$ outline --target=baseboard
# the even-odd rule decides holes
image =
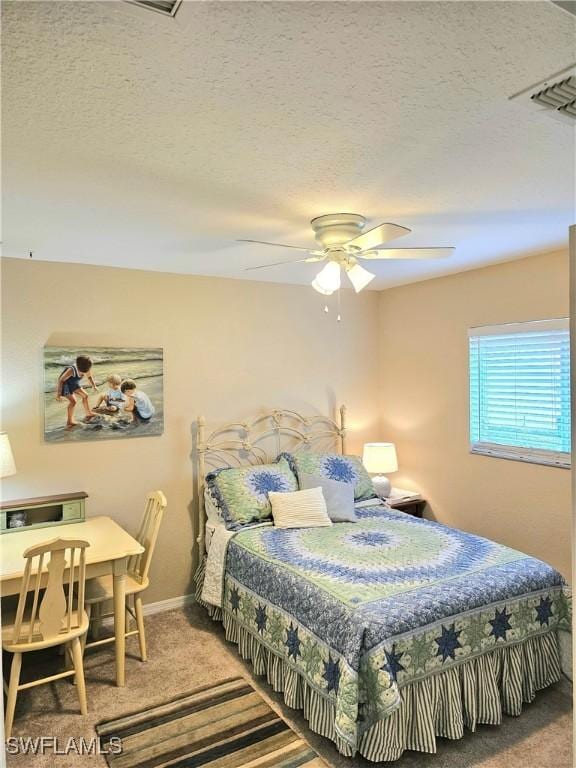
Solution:
[[[164,600],[146,604],[143,607],[145,615],[150,615],[170,610],[179,609],[183,608],[193,602],[195,598],[193,594],[188,594]]]
[[[143,605],[144,614],[145,616],[172,610],[184,608],[195,601],[195,598],[193,594],[189,594],[167,599]],[[102,625],[111,625],[113,622],[113,615],[108,615],[102,618]]]

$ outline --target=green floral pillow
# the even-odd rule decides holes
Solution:
[[[356,456],[347,456],[336,454],[319,454],[303,452],[296,454],[280,453],[279,459],[283,458],[287,460],[295,473],[299,478],[301,473],[320,475],[329,479],[354,485],[354,500],[357,502],[373,498],[377,496],[371,479],[362,462],[361,458]]]
[[[292,492],[298,490],[298,481],[286,458],[279,458],[276,463],[267,465],[257,465],[238,468],[225,468],[213,471],[206,476],[206,483],[221,512],[227,527],[234,530],[250,523],[259,522],[271,518],[272,510],[268,495],[269,491],[280,492]]]

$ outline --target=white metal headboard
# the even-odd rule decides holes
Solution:
[[[199,509],[198,541],[201,557],[203,553],[206,516],[204,502],[204,484],[206,473],[216,468],[271,463],[281,451],[295,452],[317,448],[321,450],[336,450],[345,454],[346,419],[346,408],[343,404],[339,409],[339,421],[320,415],[306,417],[292,410],[276,409],[263,413],[250,422],[234,422],[225,424],[206,436],[206,421],[201,415],[197,420],[197,489]]]

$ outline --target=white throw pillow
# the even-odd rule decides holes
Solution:
[[[327,508],[321,486],[309,489],[292,492],[269,492],[268,496],[271,504],[275,528],[296,528],[330,526],[332,522],[327,512]]]

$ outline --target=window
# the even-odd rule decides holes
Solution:
[[[487,455],[570,468],[571,433],[570,428],[570,352],[568,319],[562,319],[470,328],[469,335],[470,386],[470,434],[471,452]]]

